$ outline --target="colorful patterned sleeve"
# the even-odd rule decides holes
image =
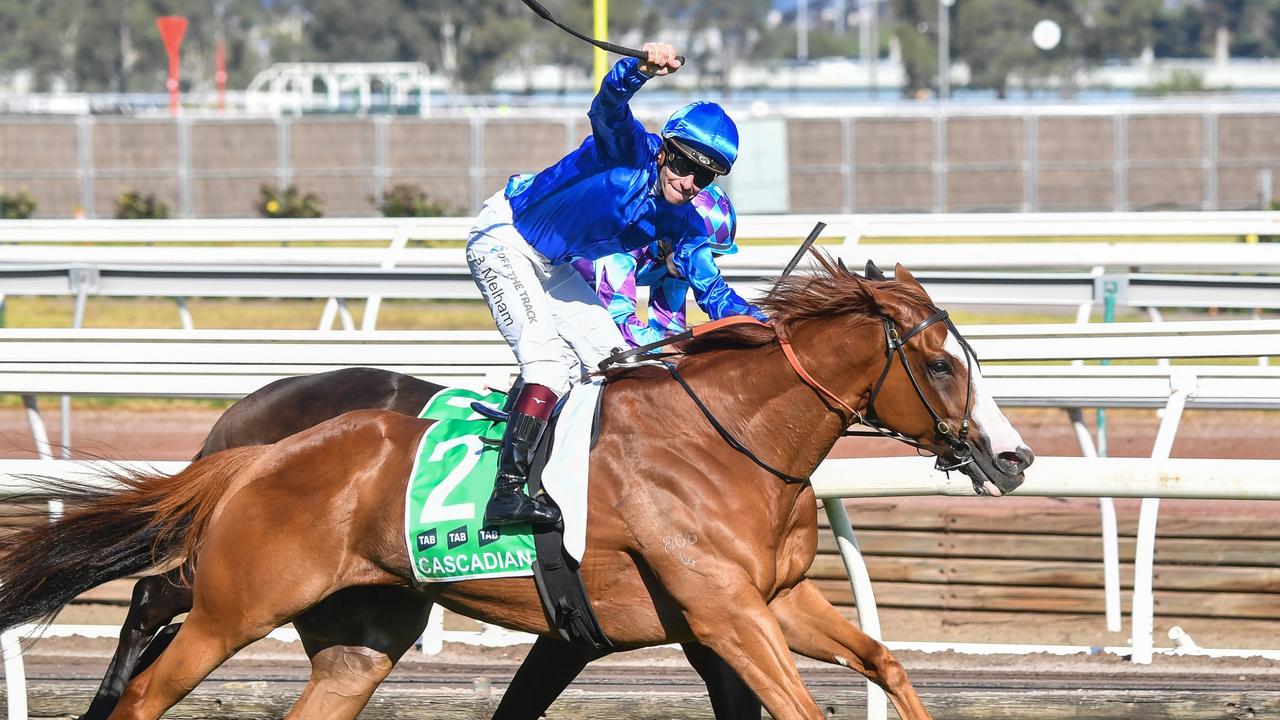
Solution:
[[[597,295],[608,310],[625,339],[634,347],[658,340],[661,336],[639,320],[636,313],[636,287],[635,272],[637,261],[634,253],[616,253],[596,260],[594,266]]]
[[[661,280],[650,287],[650,294],[648,320],[648,328],[658,337],[666,337],[680,333],[687,329],[686,320],[686,298],[689,285],[685,280],[665,274]]]

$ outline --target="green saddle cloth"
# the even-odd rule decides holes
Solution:
[[[418,417],[436,419],[421,439],[406,492],[405,538],[416,580],[421,583],[524,576],[531,576],[536,555],[530,525],[485,526],[483,516],[496,474],[498,450],[506,424],[487,419],[470,408],[473,400],[501,408],[506,396],[496,392],[486,395],[458,388],[444,390],[432,397]]]

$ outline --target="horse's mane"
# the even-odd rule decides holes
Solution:
[[[879,316],[896,314],[907,306],[926,310],[932,308],[932,301],[913,283],[867,278],[832,260],[827,252],[814,249],[818,266],[812,274],[794,275],[776,280],[769,291],[756,303],[770,319],[769,327],[752,324],[732,325],[676,344],[673,348],[677,354],[676,363],[681,358],[718,350],[745,349],[767,345],[780,337],[789,338],[796,327],[806,321],[843,315]],[[642,377],[651,374],[666,374],[661,369],[650,366],[623,366],[605,370],[604,377],[609,381],[630,377]],[[893,301],[892,306],[881,306],[887,297]]]

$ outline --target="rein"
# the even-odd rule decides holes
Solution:
[[[804,368],[789,341],[779,337],[777,339],[789,364],[800,379],[832,405],[844,411],[846,426],[854,421],[873,429],[867,432],[845,430],[842,436],[883,436],[935,453],[938,457],[937,468],[946,471],[955,470],[973,462],[972,450],[963,437],[969,431],[972,405],[972,383],[966,389],[965,412],[957,434],[932,406],[906,358],[905,345],[910,339],[937,322],[942,322],[959,341],[965,351],[967,376],[977,356],[955,327],[945,310],[938,311],[900,336],[892,319],[880,317],[886,340],[886,361],[868,401],[866,413],[860,413],[842,400],[818,381]],[[933,419],[935,435],[959,461],[952,464],[944,464],[940,446],[921,443],[885,425],[875,412],[874,404],[893,365],[895,354],[903,366],[918,397]],[[792,475],[777,469],[762,460],[733,435],[714,415],[679,372],[674,363],[664,362],[664,366],[726,443],[764,469],[789,484],[808,482],[808,478]],[[707,334],[728,326],[747,324],[768,327],[772,326],[749,316],[733,316],[705,324],[645,347],[651,349]],[[644,352],[640,347],[624,354]],[[611,358],[600,365],[613,364]]]
[[[732,435],[729,430],[722,425],[710,410],[701,400],[678,371],[674,363],[664,362],[665,366],[672,376],[682,387],[705,417],[726,443],[739,452],[745,455],[760,467],[789,484],[801,484],[809,482],[808,478],[791,475],[775,468],[762,460]]]
[[[789,474],[773,467],[758,457],[740,441],[719,421],[678,371],[674,363],[662,362],[675,381],[682,387],[705,417],[726,443],[749,458],[756,464],[789,484],[806,483],[808,478]],[[599,364],[601,370],[619,362],[653,350],[707,334],[726,327],[745,324],[755,325],[772,329],[769,324],[750,316],[731,316],[700,325],[684,332],[638,347],[627,350],[620,350]],[[779,342],[790,365],[803,382],[846,413],[846,425],[858,416],[857,412],[809,374],[800,362],[788,340],[778,337]]]

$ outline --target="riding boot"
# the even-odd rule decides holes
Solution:
[[[494,490],[486,506],[485,523],[491,525],[501,525],[518,523],[553,524],[560,520],[560,510],[542,499],[531,497],[524,491],[533,455],[546,427],[555,396],[549,389],[539,385],[527,385],[521,392],[510,413],[498,462],[498,470]]]

